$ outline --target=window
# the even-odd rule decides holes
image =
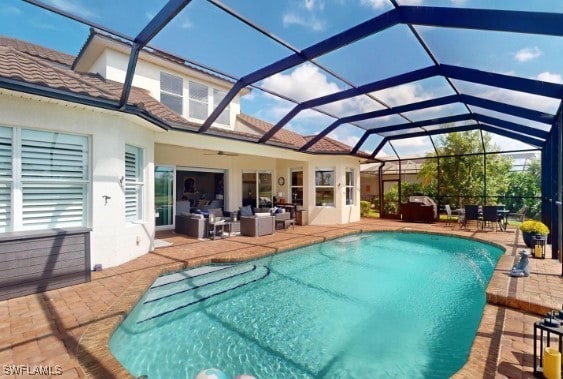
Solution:
[[[291,190],[291,198],[290,202],[299,205],[303,205],[303,172],[300,168],[299,170],[291,170],[291,181],[290,185],[291,187],[290,192]]]
[[[355,191],[355,176],[354,169],[350,168],[346,168],[346,184],[345,188],[346,194],[346,205],[354,205],[355,203],[355,199],[354,195]]]
[[[26,129],[0,127],[0,232],[83,226],[87,223],[87,206],[89,146],[88,137],[78,136],[59,133]]]
[[[317,169],[315,172],[315,189],[316,195],[315,204],[318,206],[334,206],[335,201],[334,184],[334,169]]]
[[[160,99],[162,103],[170,108],[179,114],[183,114],[183,80],[181,77],[175,76],[161,71],[160,76]]]
[[[230,105],[228,105],[219,116],[216,121],[217,122],[221,124],[228,125],[230,125]],[[215,89],[213,89],[213,93],[214,109],[217,108],[217,107],[226,94],[226,92],[221,90]]]
[[[242,181],[243,197],[242,202],[243,206],[250,205],[253,207],[267,208],[271,208],[273,203],[272,182],[272,175],[271,171],[246,171],[242,173]]]
[[[189,117],[194,118],[200,120],[206,120],[209,114],[208,107],[208,87],[204,85],[195,82],[189,81]]]
[[[143,217],[142,211],[143,189],[144,184],[143,179],[143,158],[142,149],[130,145],[126,145],[125,152],[125,209],[126,221],[131,222],[141,221]]]

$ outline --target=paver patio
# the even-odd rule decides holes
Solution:
[[[296,226],[294,230],[278,231],[274,235],[256,238],[236,236],[216,241],[199,241],[169,232],[159,233],[159,237],[173,243],[170,247],[162,248],[120,266],[93,273],[92,282],[0,302],[0,378],[43,377],[39,375],[17,375],[10,372],[13,365],[33,370],[35,365],[50,366],[52,377],[63,378],[123,378],[129,375],[111,355],[107,346],[110,334],[143,292],[160,273],[179,270],[185,267],[217,262],[239,261],[275,253],[352,233],[382,230],[410,230],[452,234],[486,240],[503,246],[507,251],[499,262],[487,289],[487,305],[467,363],[454,377],[461,378],[526,378],[533,377],[533,323],[551,309],[560,309],[563,302],[563,280],[560,263],[552,259],[531,259],[531,276],[526,278],[513,278],[508,275],[519,250],[525,248],[518,231],[512,227],[506,232],[482,231],[474,229],[462,230],[443,224],[416,224],[390,220],[364,219],[357,223],[335,226]]]

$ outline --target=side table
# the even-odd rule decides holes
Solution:
[[[551,326],[543,320],[540,320],[534,323],[534,362],[533,360],[534,368],[534,375],[538,376],[543,373],[543,368],[544,332],[546,335],[546,347],[550,347],[550,340],[551,334],[558,336],[558,348],[560,353],[562,349],[563,326]],[[539,345],[539,366],[538,363],[538,343]],[[558,318],[552,319],[560,322],[563,321]],[[538,340],[538,330],[540,331],[540,335]]]
[[[223,237],[223,233],[226,231],[225,228],[227,225],[227,230],[229,230],[229,236],[230,234],[230,226],[231,222],[222,220],[221,221],[217,221],[212,223],[210,221],[209,226],[209,233],[212,234],[212,239],[215,240],[219,231],[222,233],[220,235],[222,239]]]

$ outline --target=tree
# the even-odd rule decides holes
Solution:
[[[529,209],[526,214],[533,218],[539,218],[541,214],[541,165],[539,160],[534,160],[529,165],[525,171],[511,172],[508,177],[506,189],[504,193],[506,207],[514,211],[520,209],[523,205],[527,205]]]
[[[483,202],[483,195],[485,184],[483,147],[487,153],[499,151],[499,147],[492,143],[490,134],[483,133],[483,140],[479,130],[443,134],[436,139],[437,145],[436,149],[439,157],[439,182],[440,188],[438,188],[438,159],[426,159],[419,174],[424,186],[429,186],[437,189],[440,196],[438,200],[442,203],[449,203],[456,207],[460,207],[465,204]],[[495,196],[504,192],[508,185],[507,176],[513,161],[509,157],[493,154],[486,155],[487,193]],[[429,158],[436,157],[435,153],[427,156]]]

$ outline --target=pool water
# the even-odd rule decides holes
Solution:
[[[144,296],[110,340],[110,349],[120,362],[135,376],[146,375],[150,378],[192,378],[201,370],[212,367],[219,368],[231,377],[246,373],[261,379],[292,378],[447,378],[462,367],[468,356],[485,304],[485,289],[502,250],[491,245],[460,238],[415,233],[378,232],[349,236],[188,278],[182,273],[160,278]]]

